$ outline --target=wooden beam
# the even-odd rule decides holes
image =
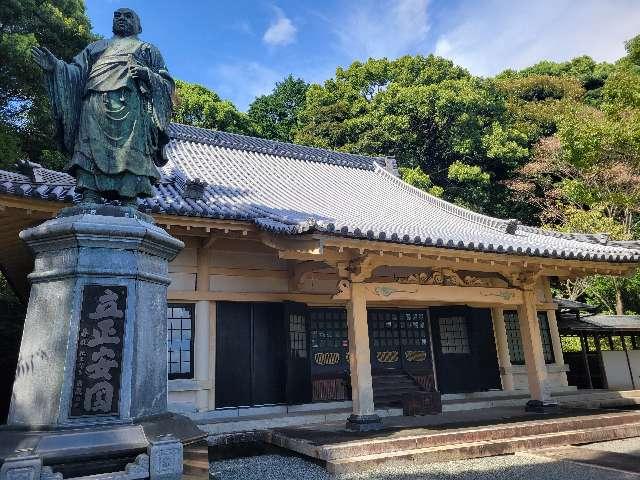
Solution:
[[[292,301],[310,304],[319,304],[334,305],[344,303],[333,301],[331,295],[279,292],[213,292],[183,291],[169,290],[167,294],[168,301],[197,301],[201,300],[218,301],[268,302]]]
[[[422,303],[439,303],[463,305],[510,306],[516,306],[522,303],[522,292],[516,289],[506,288],[474,287],[464,287],[433,285],[405,284],[396,283],[363,283],[367,302],[393,302],[402,301]],[[332,297],[337,300],[348,300],[350,293],[347,282],[342,286],[338,286],[339,293]]]

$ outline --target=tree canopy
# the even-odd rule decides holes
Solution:
[[[40,71],[32,62],[30,50],[35,45],[45,46],[57,56],[68,61],[94,38],[83,0],[11,0],[2,2],[0,9],[0,168],[10,168],[18,159],[27,158],[42,162],[55,168],[62,168],[63,158],[52,138],[54,134],[49,110],[50,106],[46,97]]]
[[[262,137],[291,143],[294,139],[294,133],[298,123],[299,114],[305,103],[307,90],[309,86],[304,80],[289,75],[281,82],[277,83],[272,93],[258,97],[249,105],[248,114],[256,135]]]

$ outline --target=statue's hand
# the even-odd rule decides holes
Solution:
[[[149,83],[150,78],[149,75],[149,70],[147,67],[136,65],[131,65],[129,68],[129,73],[133,79]]]
[[[31,51],[33,60],[45,71],[52,71],[55,67],[57,59],[46,47],[38,46],[34,46]]]

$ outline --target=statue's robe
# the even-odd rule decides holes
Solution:
[[[162,166],[162,148],[168,141],[166,130],[171,113],[171,104],[174,85],[158,49],[134,36],[97,41],[89,45],[69,63],[58,61],[53,71],[47,74],[47,87],[61,140],[66,150],[73,155],[66,169],[77,178],[77,191],[94,190],[109,199],[153,196],[152,184],[161,177],[156,166]],[[149,82],[133,79],[128,71],[132,63],[150,68]]]

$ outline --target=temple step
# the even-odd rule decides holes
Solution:
[[[209,478],[209,464],[208,447],[206,443],[200,442],[192,445],[185,446],[183,453],[183,476],[202,479]]]
[[[395,373],[393,374],[381,374],[373,375],[372,379],[374,402],[377,405],[401,405],[403,396],[407,394],[420,391],[420,387],[409,375],[402,373]]]

